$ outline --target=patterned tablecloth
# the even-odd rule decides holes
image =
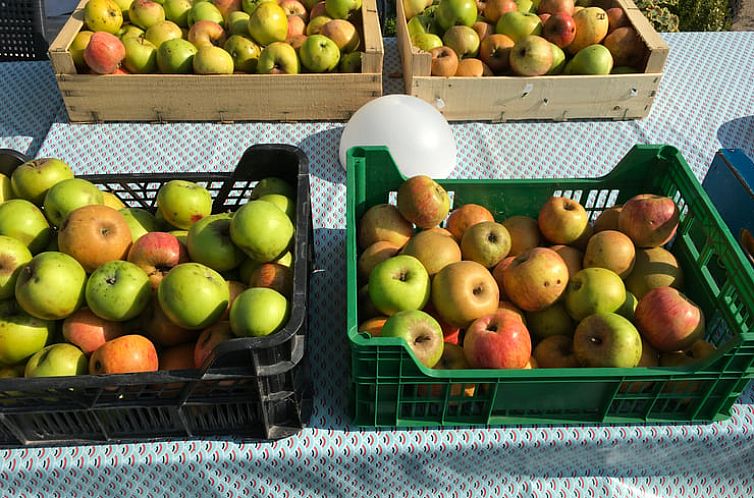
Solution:
[[[317,392],[310,427],[295,437],[272,444],[246,444],[208,440],[162,443],[0,451],[0,496],[260,496],[267,497],[412,496],[431,497],[484,496],[561,497],[579,496],[656,497],[754,497],[754,391],[751,387],[733,408],[733,418],[723,423],[694,426],[531,427],[445,430],[361,431],[349,427],[347,377],[349,355],[344,330],[345,174],[336,157],[343,123],[255,124],[112,124],[92,126],[68,125],[60,111],[39,151],[34,150],[40,115],[26,107],[35,102],[52,112],[58,99],[36,95],[52,93],[50,71],[40,66],[0,67],[1,143],[19,144],[36,155],[62,157],[80,173],[219,170],[231,169],[247,146],[256,143],[290,143],[301,147],[310,157],[313,215],[317,264],[326,270],[313,276],[310,310],[311,326],[308,347]],[[717,148],[738,147],[754,157],[754,33],[687,34],[664,35],[671,48],[665,76],[650,116],[642,121],[496,124],[465,123],[452,126],[458,146],[457,168],[452,176],[481,178],[587,176],[604,175],[635,143],[665,143],[677,146],[701,180]],[[386,40],[385,72],[387,76],[400,68],[394,40]],[[401,80],[386,78],[385,93],[401,92]],[[12,116],[20,112],[25,119],[8,118],[8,100]]]

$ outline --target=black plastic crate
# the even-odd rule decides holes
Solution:
[[[201,369],[131,374],[24,379],[0,379],[0,447],[114,443],[183,438],[226,437],[250,441],[265,441],[281,439],[298,433],[308,423],[312,405],[312,386],[305,354],[305,341],[308,328],[307,307],[309,276],[313,266],[313,237],[307,156],[296,147],[285,145],[256,145],[247,149],[233,172],[175,173],[116,175],[78,175],[117,195],[129,207],[141,207],[154,212],[157,191],[161,185],[172,179],[185,179],[204,185],[214,196],[213,213],[234,211],[244,203],[258,180],[271,176],[281,177],[297,187],[296,233],[294,243],[293,292],[289,321],[283,329],[267,337],[235,338],[218,345]],[[27,157],[0,149],[0,172],[7,174]]]
[[[0,62],[7,61],[20,61],[43,60],[48,59],[48,44],[45,38],[45,19],[44,0],[5,0],[0,2]]]

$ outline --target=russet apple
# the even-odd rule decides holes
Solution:
[[[357,265],[359,281],[368,281],[369,277],[374,266],[383,261],[398,254],[401,248],[389,241],[378,241],[366,248],[359,257]],[[407,254],[418,257],[416,254],[408,253]]]
[[[573,346],[573,340],[571,336],[559,335],[554,335],[542,339],[536,346],[533,351],[533,356],[537,364],[538,368],[575,368],[581,366],[574,353]]]
[[[442,319],[451,325],[463,328],[482,316],[490,314],[497,310],[499,299],[499,292],[497,284],[491,274],[484,266],[472,261],[461,261],[446,266],[436,274],[432,282],[432,290],[431,295],[432,303]]]
[[[621,27],[630,26],[630,22],[623,8],[619,7],[612,7],[605,10],[608,18],[608,34]]]
[[[553,250],[542,247],[535,247],[516,257],[502,273],[502,277],[505,293],[512,302],[525,311],[540,311],[553,304],[564,295],[569,280],[568,269],[562,258]]]
[[[431,75],[448,77],[453,76],[456,74],[459,62],[458,57],[454,50],[449,47],[442,46],[444,47],[433,48],[430,52],[432,56],[431,67]]]
[[[608,49],[613,58],[615,66],[628,66],[639,67],[646,54],[647,49],[641,37],[633,27],[626,26],[617,28],[606,36],[603,42],[604,46]]]
[[[622,209],[622,205],[616,205],[602,211],[595,220],[593,224],[593,233],[597,233],[606,230],[619,230],[619,224],[618,222],[620,213]]]
[[[583,265],[583,252],[576,248],[568,245],[557,244],[550,247],[550,248],[562,257],[568,269],[569,278],[582,269]]]
[[[450,207],[450,201],[447,193],[443,187],[426,175],[418,175],[410,178],[401,184],[397,192],[396,206],[401,215],[409,222],[415,224],[418,228],[425,229],[432,228],[439,225],[448,214]]]
[[[93,375],[150,372],[158,370],[158,355],[152,342],[144,336],[132,334],[122,336],[108,341],[93,352],[89,360],[89,373]]]
[[[472,368],[498,368],[515,369],[524,368],[528,362],[532,351],[531,339],[528,331],[519,315],[512,311],[506,309],[498,308],[494,313],[478,318],[467,328],[463,344],[464,355]]]
[[[461,261],[462,257],[461,249],[453,237],[446,236],[434,231],[422,231],[411,237],[401,253],[416,257],[424,266],[431,278],[443,268],[449,264]]]
[[[463,259],[477,262],[487,268],[491,268],[495,266],[508,255],[511,245],[511,238],[507,229],[501,224],[494,222],[482,222],[474,225],[464,232],[461,242],[461,247]]]
[[[477,34],[481,42],[489,36],[495,33],[495,29],[494,25],[488,22],[480,21],[476,21],[472,27]]]
[[[501,300],[507,300],[507,296],[505,292],[503,281],[503,275],[505,271],[510,265],[517,256],[508,256],[500,261],[492,270],[492,274],[498,286]]]
[[[508,36],[500,34],[491,34],[482,40],[479,51],[479,59],[486,64],[494,74],[499,75],[508,71],[510,67],[510,54],[515,44]]]
[[[637,366],[641,358],[641,336],[632,323],[623,317],[613,313],[598,313],[589,316],[581,321],[574,332],[573,343],[574,354],[582,366],[596,368],[604,367],[631,368]]]
[[[653,288],[666,286],[681,288],[684,280],[683,271],[674,255],[662,247],[656,247],[647,249],[637,249],[634,267],[631,272],[625,280],[626,288],[640,300],[645,294]]]
[[[447,219],[446,223],[446,227],[457,241],[460,242],[465,231],[470,227],[477,223],[485,221],[495,221],[491,212],[483,206],[476,204],[466,204],[453,210]]]
[[[517,256],[530,249],[539,246],[541,241],[538,224],[536,220],[530,217],[516,215],[505,219],[502,224],[509,232],[511,240],[511,245],[509,253],[510,256]]]
[[[112,208],[102,205],[89,205],[77,209],[70,213],[61,226],[58,235],[58,244],[61,252],[68,254],[77,260],[87,272],[91,272],[101,265],[107,262],[126,258],[131,245],[131,233],[128,225],[120,212]]]
[[[578,201],[563,197],[550,197],[542,206],[538,215],[538,225],[543,236],[554,244],[572,244],[582,236],[588,227],[588,215],[585,209]]]
[[[699,307],[676,289],[669,287],[659,287],[651,290],[639,300],[635,313],[635,322],[648,342],[660,352],[667,352],[686,349],[698,340],[703,338],[705,330],[705,321],[703,312]]]
[[[397,246],[402,247],[405,245],[413,234],[413,225],[403,217],[395,206],[387,204],[378,204],[368,209],[362,217],[359,224],[358,242],[360,249],[365,249],[376,242],[382,240],[391,242]]]

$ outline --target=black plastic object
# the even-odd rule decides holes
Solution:
[[[214,195],[213,213],[234,211],[246,202],[254,185],[262,178],[276,176],[297,187],[296,227],[293,272],[293,296],[289,321],[283,329],[267,337],[231,339],[217,346],[201,369],[132,374],[27,379],[23,378],[0,379],[0,446],[47,446],[192,438],[225,437],[247,441],[265,441],[281,439],[299,433],[311,415],[312,389],[305,353],[305,340],[308,327],[307,304],[309,277],[313,264],[313,238],[307,156],[296,147],[285,145],[255,145],[246,150],[235,170],[227,173],[174,173],[80,176],[115,194],[128,206],[146,208],[154,212],[156,195],[161,185],[172,179],[186,179],[203,185]]]
[[[0,173],[9,177],[16,167],[32,159],[22,153],[11,149],[0,149]]]
[[[45,37],[45,19],[44,0],[1,0],[0,5],[0,62],[15,61],[21,61],[44,60],[48,59],[48,44]]]

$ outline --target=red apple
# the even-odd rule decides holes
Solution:
[[[659,287],[649,291],[640,299],[635,312],[635,321],[644,338],[656,349],[661,352],[668,352],[686,349],[698,340],[703,338],[705,329],[705,320],[702,310],[676,289],[669,287]]]
[[[502,278],[506,296],[517,306],[526,311],[539,311],[556,302],[564,293],[569,280],[568,269],[563,259],[553,250],[541,246],[530,250],[515,258],[503,272]]]
[[[202,331],[195,344],[194,355],[194,364],[195,368],[202,368],[205,361],[210,355],[217,345],[225,341],[235,338],[230,325],[230,321],[220,321],[207,328]]]
[[[626,26],[630,26],[630,22],[624,10],[620,7],[612,7],[605,11],[607,15],[608,19],[608,34],[618,28]]]
[[[92,353],[89,362],[89,373],[93,375],[131,373],[156,371],[158,367],[158,356],[152,341],[141,335],[132,334],[122,336],[108,341]]]
[[[292,283],[293,275],[291,269],[282,265],[275,263],[264,263],[258,267],[253,271],[249,281],[249,287],[266,287],[275,290],[287,298],[291,300],[292,290]]]
[[[126,55],[124,45],[118,37],[112,34],[102,31],[93,34],[84,52],[83,57],[87,65],[94,73],[101,74],[110,74],[115,72]]]
[[[478,318],[466,330],[463,346],[465,357],[472,368],[502,368],[513,369],[524,368],[528,362],[531,355],[531,339],[529,333],[520,316],[514,312],[506,309],[499,308],[495,313]]]
[[[407,179],[398,189],[396,202],[398,210],[405,219],[414,224],[419,228],[426,229],[438,226],[448,214],[450,206],[450,201],[447,193],[444,188],[427,175],[419,175]]]
[[[679,220],[679,211],[674,201],[668,197],[651,194],[640,194],[629,199],[623,206],[619,216],[619,229],[631,238],[638,248],[648,248],[661,246],[668,242],[675,234]]]
[[[480,205],[474,204],[467,204],[453,210],[450,214],[446,222],[446,227],[457,241],[460,242],[465,231],[470,227],[477,223],[485,221],[495,221],[492,213],[486,208]]]
[[[148,232],[133,243],[128,253],[127,260],[135,264],[147,273],[153,289],[157,289],[162,279],[171,269],[179,264],[189,262],[189,256],[186,248],[174,235],[164,232]]]
[[[518,10],[518,6],[515,0],[487,0],[484,5],[484,10],[479,12],[483,13],[485,19],[491,23],[496,23],[502,15],[508,12],[513,12]]]
[[[458,345],[460,341],[460,328],[444,321],[430,300],[423,309],[423,311],[433,317],[438,323],[440,325],[443,332],[444,342]]]
[[[182,370],[195,368],[194,363],[194,355],[195,343],[187,343],[184,344],[164,349],[159,353],[158,358],[159,370]]]
[[[75,312],[64,320],[62,326],[62,332],[64,339],[82,350],[87,356],[106,342],[124,334],[125,330],[124,323],[105,320],[97,316],[88,308],[81,308]]]
[[[200,330],[191,330],[183,328],[172,322],[162,310],[156,297],[142,316],[143,327],[147,335],[151,338],[158,344],[162,346],[173,346],[193,341],[199,336]]]
[[[544,24],[542,31],[542,36],[549,41],[561,48],[564,48],[571,44],[576,35],[576,26],[572,16],[564,12],[559,12],[550,16]]]

